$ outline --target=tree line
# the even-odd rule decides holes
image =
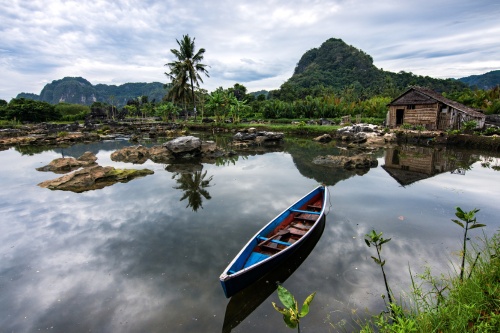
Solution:
[[[302,119],[339,118],[346,115],[361,115],[362,117],[384,119],[387,111],[387,104],[393,100],[393,96],[383,95],[364,98],[348,91],[342,94],[327,93],[314,97],[309,95],[304,98],[291,101],[286,101],[261,94],[257,96],[247,93],[247,87],[237,83],[232,87],[225,89],[221,87],[210,93],[203,89],[194,89],[194,104],[191,95],[180,100],[165,99],[159,102],[149,100],[147,96],[141,96],[128,102],[124,107],[120,108],[108,103],[100,102],[95,102],[90,106],[66,103],[59,103],[55,105],[45,102],[22,98],[16,98],[8,102],[0,99],[0,120],[7,121],[29,122],[68,121],[82,121],[92,115],[97,119],[122,119],[126,117],[141,118],[158,117],[165,121],[172,121],[181,120],[198,115],[205,119],[209,118],[216,122],[240,122],[245,120],[268,119]],[[442,94],[446,97],[468,106],[484,110],[486,114],[500,114],[500,89],[497,87],[489,90],[470,89]],[[197,104],[197,112],[192,111]]]
[[[193,117],[196,122],[198,114],[205,120],[220,122],[238,122],[248,119],[301,119],[338,118],[348,115],[360,115],[365,118],[385,119],[388,104],[413,84],[427,84],[443,91],[444,96],[468,106],[484,110],[488,114],[500,114],[500,90],[498,86],[488,90],[472,89],[451,80],[440,80],[418,76],[404,72],[392,75],[377,69],[372,65],[370,57],[362,52],[347,46],[342,41],[333,39],[326,42],[321,48],[338,48],[336,58],[342,58],[344,62],[352,62],[358,68],[373,72],[376,79],[371,79],[367,75],[362,86],[358,77],[352,77],[352,71],[347,70],[332,60],[340,77],[319,71],[316,58],[326,63],[320,51],[315,49],[307,52],[300,61],[292,78],[286,82],[277,90],[255,94],[249,93],[244,85],[237,83],[226,89],[220,87],[210,93],[200,87],[204,76],[209,77],[208,66],[202,63],[205,51],[204,47],[196,50],[195,39],[185,34],[180,40],[176,40],[180,49],[170,49],[175,59],[165,65],[169,70],[165,74],[170,82],[164,85],[165,95],[161,101],[151,100],[146,96],[140,96],[127,102],[125,106],[118,108],[114,103],[94,102],[90,107],[78,104],[62,103],[55,104],[23,98],[16,98],[8,102],[0,99],[0,120],[26,122],[67,121],[76,121],[90,118],[99,119],[110,119],[158,117],[165,121],[172,121]],[[337,86],[327,80],[342,81],[343,85]]]

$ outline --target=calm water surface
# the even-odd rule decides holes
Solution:
[[[321,146],[305,141],[295,141],[272,151],[247,152],[230,160],[199,164],[163,165],[148,161],[140,166],[154,170],[154,175],[80,194],[39,188],[36,184],[59,176],[34,170],[61,156],[79,156],[88,149],[96,153],[99,165],[132,168],[139,166],[111,161],[110,154],[128,141],[83,145],[28,154],[12,149],[0,152],[0,332],[7,332],[269,332],[287,332],[281,317],[271,306],[272,301],[279,302],[273,288],[275,279],[285,280],[284,284],[301,302],[310,292],[317,291],[310,314],[301,321],[302,332],[331,332],[343,322],[349,331],[354,317],[381,311],[385,305],[380,297],[385,291],[381,273],[370,257],[374,252],[364,244],[364,235],[374,228],[393,240],[384,247],[385,266],[391,287],[396,291],[407,290],[410,284],[408,265],[418,273],[428,264],[436,274],[452,272],[458,260],[462,230],[452,222],[456,205],[468,210],[479,207],[478,220],[488,226],[483,230],[490,235],[499,229],[500,172],[495,171],[499,159],[486,153],[404,147],[374,153],[378,160],[378,167],[359,173],[335,170],[314,166],[310,161],[317,155],[346,153],[330,146]],[[265,223],[320,182],[327,183],[330,192],[331,206],[322,235],[297,257],[245,294],[226,299],[218,280],[220,273],[251,236]],[[196,192],[195,180],[205,180],[210,185]],[[474,230],[473,238],[482,232]]]

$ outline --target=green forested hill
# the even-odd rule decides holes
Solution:
[[[373,63],[372,57],[361,50],[347,44],[340,39],[332,38],[326,41],[318,48],[314,48],[306,52],[299,61],[291,78],[282,85],[279,90],[271,91],[273,97],[285,100],[293,100],[307,96],[319,96],[326,91],[345,95],[353,94],[362,98],[367,98],[377,95],[383,95],[395,97],[410,85],[418,85],[427,87],[439,92],[447,92],[468,87],[462,82],[451,79],[442,80],[425,76],[420,76],[405,72],[396,73],[385,71],[376,67]]]
[[[147,96],[150,101],[155,100],[160,102],[166,92],[162,83],[157,82],[149,83],[126,83],[118,86],[102,84],[93,85],[85,79],[80,77],[66,77],[59,80],[55,80],[45,86],[41,91],[40,95],[24,93],[18,94],[17,98],[25,98],[43,101],[53,104],[61,102],[76,104],[90,105],[94,102],[103,102],[121,106],[125,105],[129,99],[134,99],[141,96]]]
[[[473,75],[466,77],[460,78],[459,81],[463,82],[472,87],[476,87],[480,89],[486,90],[491,89],[495,87],[500,85],[500,69],[495,71],[491,71],[487,73],[480,75]]]

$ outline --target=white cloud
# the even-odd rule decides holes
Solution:
[[[376,66],[396,72],[403,70],[434,77],[460,77],[482,73],[500,68],[500,24],[498,20],[500,5],[492,1],[443,0],[437,3],[429,0],[411,1],[382,0],[377,2],[365,0],[308,1],[298,0],[249,1],[237,3],[225,0],[212,2],[171,0],[67,1],[0,0],[3,9],[0,15],[0,72],[0,98],[8,100],[21,92],[39,93],[46,82],[68,76],[81,76],[93,83],[118,84],[128,82],[166,81],[164,64],[171,59],[170,49],[177,48],[176,40],[187,34],[196,38],[196,47],[206,49],[204,62],[210,66],[210,78],[205,79],[204,87],[210,91],[220,86],[227,87],[237,82],[245,84],[249,90],[275,89],[292,75],[295,66],[304,52],[319,45],[329,38],[339,38],[372,56]]]

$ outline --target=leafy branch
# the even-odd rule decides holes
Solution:
[[[389,303],[393,303],[390,290],[385,273],[384,268],[386,261],[382,259],[380,254],[382,249],[382,245],[390,241],[391,238],[386,239],[382,237],[382,232],[378,233],[373,229],[371,232],[365,235],[365,242],[368,247],[375,246],[377,253],[377,257],[371,256],[372,259],[380,266],[382,271],[386,289],[389,301]]]
[[[460,281],[463,281],[463,278],[465,266],[465,262],[467,247],[467,239],[468,241],[467,235],[469,230],[486,226],[485,224],[481,224],[477,222],[475,215],[480,210],[476,208],[468,212],[464,212],[460,207],[456,207],[455,215],[461,220],[452,219],[453,222],[460,226],[464,229],[463,245],[463,249],[461,254],[462,256],[462,261],[460,271]]]
[[[287,289],[280,285],[278,285],[278,296],[281,302],[286,308],[278,307],[275,302],[272,302],[273,307],[279,312],[284,315],[283,316],[284,321],[289,328],[297,328],[299,333],[300,333],[300,319],[306,316],[309,312],[309,306],[313,299],[316,293],[315,292],[308,296],[304,302],[300,311],[299,310],[298,304],[294,297]]]

